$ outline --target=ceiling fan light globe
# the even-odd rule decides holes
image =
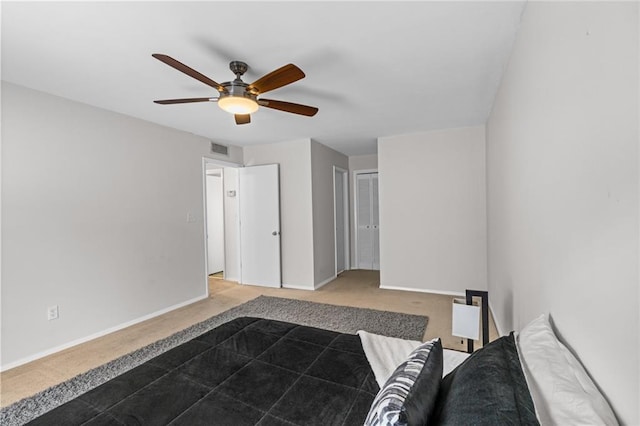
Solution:
[[[219,99],[218,104],[223,110],[232,114],[249,114],[253,113],[257,111],[259,107],[258,103],[254,100],[247,97],[239,96],[227,96]]]

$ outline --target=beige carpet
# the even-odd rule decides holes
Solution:
[[[235,318],[246,316],[272,319],[353,334],[362,329],[373,333],[412,340],[420,339],[427,325],[427,317],[366,309],[315,303],[293,299],[259,296],[259,297],[156,342],[43,391],[0,410],[0,425],[21,425],[125,372],[166,351],[192,339],[201,334]]]
[[[210,297],[201,301],[127,328],[24,365],[1,373],[0,405],[4,406],[67,380],[71,378],[173,334],[190,326],[257,297],[263,295],[411,314],[429,316],[429,323],[423,339],[441,337],[445,347],[464,351],[467,347],[460,339],[451,336],[451,309],[452,297],[443,295],[379,289],[379,272],[375,271],[354,270],[345,272],[332,282],[315,291],[270,288],[240,285],[229,281],[210,279]],[[490,340],[498,338],[495,326],[490,318]]]

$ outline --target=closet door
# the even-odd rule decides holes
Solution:
[[[378,209],[378,173],[356,174],[356,202],[357,238],[356,242],[357,246],[357,269],[379,269],[379,232]]]

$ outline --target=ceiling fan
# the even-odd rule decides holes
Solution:
[[[152,54],[153,57],[170,66],[190,76],[215,89],[220,93],[218,97],[209,97],[160,100],[153,101],[162,105],[199,102],[217,102],[221,109],[234,114],[236,125],[251,123],[250,114],[258,110],[260,106],[306,116],[313,116],[318,112],[318,108],[300,104],[262,98],[258,99],[259,95],[292,83],[305,77],[304,72],[294,64],[288,64],[267,74],[250,84],[243,82],[241,78],[248,68],[246,63],[239,61],[230,62],[229,67],[236,76],[235,80],[222,83],[217,83],[199,72],[164,54]]]

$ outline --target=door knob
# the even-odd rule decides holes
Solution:
[[[272,234],[274,236],[276,236],[280,233],[277,231],[273,231]]]

